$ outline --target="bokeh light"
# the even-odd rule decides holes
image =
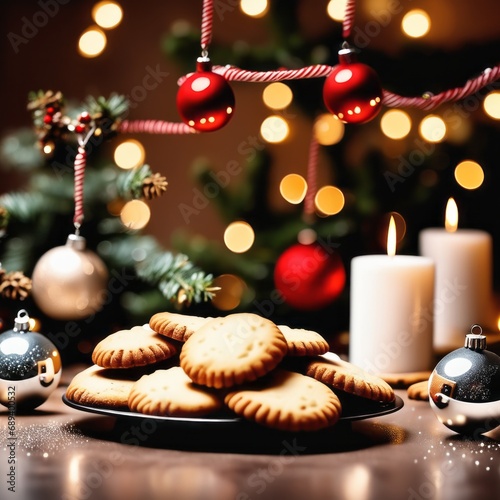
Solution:
[[[386,111],[381,118],[380,125],[382,132],[388,137],[395,140],[402,139],[408,135],[411,129],[412,124],[410,116],[404,111],[397,109]]]
[[[316,139],[320,145],[327,146],[339,143],[344,136],[345,128],[345,124],[334,116],[335,115],[324,113],[326,114],[319,115],[314,124],[314,132]]]
[[[100,55],[104,50],[107,43],[107,39],[105,34],[102,30],[97,27],[91,27],[86,30],[80,37],[78,43],[78,49],[81,55],[88,58],[96,57]]]
[[[228,274],[224,274],[215,278],[212,286],[220,288],[212,299],[211,303],[219,310],[228,311],[234,309],[240,305],[244,294],[246,290],[246,285],[244,281],[236,275]]]
[[[327,6],[327,13],[330,18],[336,21],[343,21],[345,16],[345,12],[347,3],[347,0],[330,0]]]
[[[433,143],[437,143],[443,141],[446,136],[446,125],[442,118],[436,115],[427,115],[421,122],[419,128],[419,132],[423,139],[429,142]]]
[[[345,198],[341,190],[333,186],[324,186],[318,190],[315,196],[315,206],[319,213],[326,215],[333,215],[339,213],[343,208],[345,204]]]
[[[124,205],[120,214],[120,218],[123,225],[129,229],[136,230],[144,228],[149,222],[151,214],[149,206],[141,200],[130,200]]]
[[[481,186],[484,180],[484,172],[481,166],[477,162],[469,160],[466,160],[459,163],[455,168],[454,174],[457,182],[460,186],[466,189],[471,190],[476,189]]]
[[[269,7],[268,0],[240,0],[240,8],[243,13],[251,17],[258,18],[263,17],[267,12]]]
[[[97,25],[105,29],[110,29],[114,28],[119,25],[122,20],[123,16],[123,11],[119,4],[115,2],[109,1],[101,1],[94,5],[92,12],[92,16]]]
[[[423,10],[419,9],[415,9],[410,11],[403,17],[402,22],[402,30],[404,34],[412,38],[420,38],[424,36],[429,32],[431,24],[429,15]]]
[[[297,238],[298,242],[304,245],[306,245],[314,243],[317,239],[317,232],[310,228],[305,228],[298,232]]]
[[[492,118],[499,120],[500,118],[500,91],[495,91],[489,93],[485,98],[483,102],[483,108],[486,114]]]
[[[130,139],[123,142],[116,147],[114,153],[114,160],[117,166],[123,169],[133,169],[143,164],[145,159],[145,152],[144,148],[140,142],[134,139]]]
[[[237,221],[228,225],[224,233],[224,243],[229,250],[235,253],[243,253],[249,250],[253,245],[255,238],[255,234],[252,227],[247,223],[243,221]]]
[[[261,135],[264,140],[270,143],[279,143],[283,141],[288,137],[289,133],[289,128],[288,124],[285,119],[279,116],[274,115],[269,117],[268,117],[262,122],[260,130]]]
[[[298,204],[302,202],[306,194],[307,190],[307,182],[301,175],[297,174],[288,174],[281,180],[280,185],[280,192],[283,198],[287,201],[292,204]]]
[[[291,102],[293,98],[293,93],[289,86],[281,82],[273,82],[265,87],[262,96],[264,104],[268,107],[272,109],[279,110],[286,108]]]

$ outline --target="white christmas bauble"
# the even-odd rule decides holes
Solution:
[[[72,234],[68,236],[66,244],[52,249],[45,253],[38,261],[33,271],[32,278],[32,296],[40,310],[53,319],[63,320],[82,319],[91,316],[101,309],[107,298],[107,291],[108,271],[102,260],[93,252],[86,248],[86,239],[80,236]]]

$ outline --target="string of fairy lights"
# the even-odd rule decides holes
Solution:
[[[380,146],[388,150],[405,141],[417,137],[433,145],[448,140],[459,143],[467,141],[473,131],[469,116],[462,116],[452,124],[446,112],[418,110],[409,111],[397,108],[386,108],[377,119],[381,137]],[[269,113],[262,120],[259,132],[263,142],[274,145],[286,144],[294,127],[280,112],[293,105],[294,97],[292,89],[285,82],[263,83],[262,100]],[[117,1],[100,1],[93,6],[91,14],[95,24],[86,29],[79,39],[78,50],[83,57],[92,58],[102,54],[107,44],[106,31],[118,27],[123,17],[123,10]],[[333,146],[343,140],[346,125],[332,114],[324,112],[314,119],[312,134],[318,146]],[[325,185],[318,188],[313,199],[315,215],[322,217],[332,216],[341,212],[345,205],[345,196],[341,188],[331,185]],[[151,214],[147,202],[140,200],[132,200],[116,207],[110,207],[110,212],[119,216],[124,226],[133,230],[143,229],[148,224]],[[245,221],[234,221],[224,230],[223,241],[227,248],[234,253],[244,253],[251,249],[255,239],[254,229]],[[146,150],[138,139],[127,139],[121,141],[114,150],[114,162],[120,169],[133,169],[145,164]],[[432,17],[424,10],[411,8],[401,17],[401,35],[411,39],[425,38],[432,29]],[[279,193],[290,205],[303,203],[308,191],[308,179],[298,173],[292,172],[283,177],[279,184]],[[472,159],[464,159],[454,167],[455,179],[458,185],[467,190],[477,189],[483,184],[484,174],[482,166]],[[214,305],[226,310],[237,307],[245,286],[240,278],[229,274],[218,278],[217,285],[228,293],[218,295]],[[263,18],[268,13],[270,0],[240,0],[239,7],[242,13],[253,18]],[[482,111],[489,120],[500,120],[500,91],[490,90],[482,100]],[[348,0],[330,0],[326,7],[326,15],[336,24],[344,21]],[[404,218],[399,214],[393,214],[399,227],[405,227]],[[431,184],[437,179],[428,178],[426,182]],[[398,231],[400,240],[404,235],[404,231]]]

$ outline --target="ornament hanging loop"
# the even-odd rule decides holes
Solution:
[[[479,324],[475,324],[471,326],[470,331],[471,334],[480,335],[482,335],[482,328]]]

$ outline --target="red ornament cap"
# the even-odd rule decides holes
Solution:
[[[177,106],[180,117],[189,126],[201,132],[208,132],[218,130],[228,123],[234,111],[235,101],[234,94],[227,80],[222,76],[211,71],[211,64],[209,58],[199,58],[197,62],[197,71],[185,79],[179,88],[177,95]]]
[[[364,123],[370,121],[379,113],[382,103],[382,87],[375,71],[367,65],[357,62],[356,50],[345,46],[339,53],[339,64],[333,67],[332,71],[325,80],[323,91],[323,97],[325,105],[329,111],[342,121],[346,123]]]

